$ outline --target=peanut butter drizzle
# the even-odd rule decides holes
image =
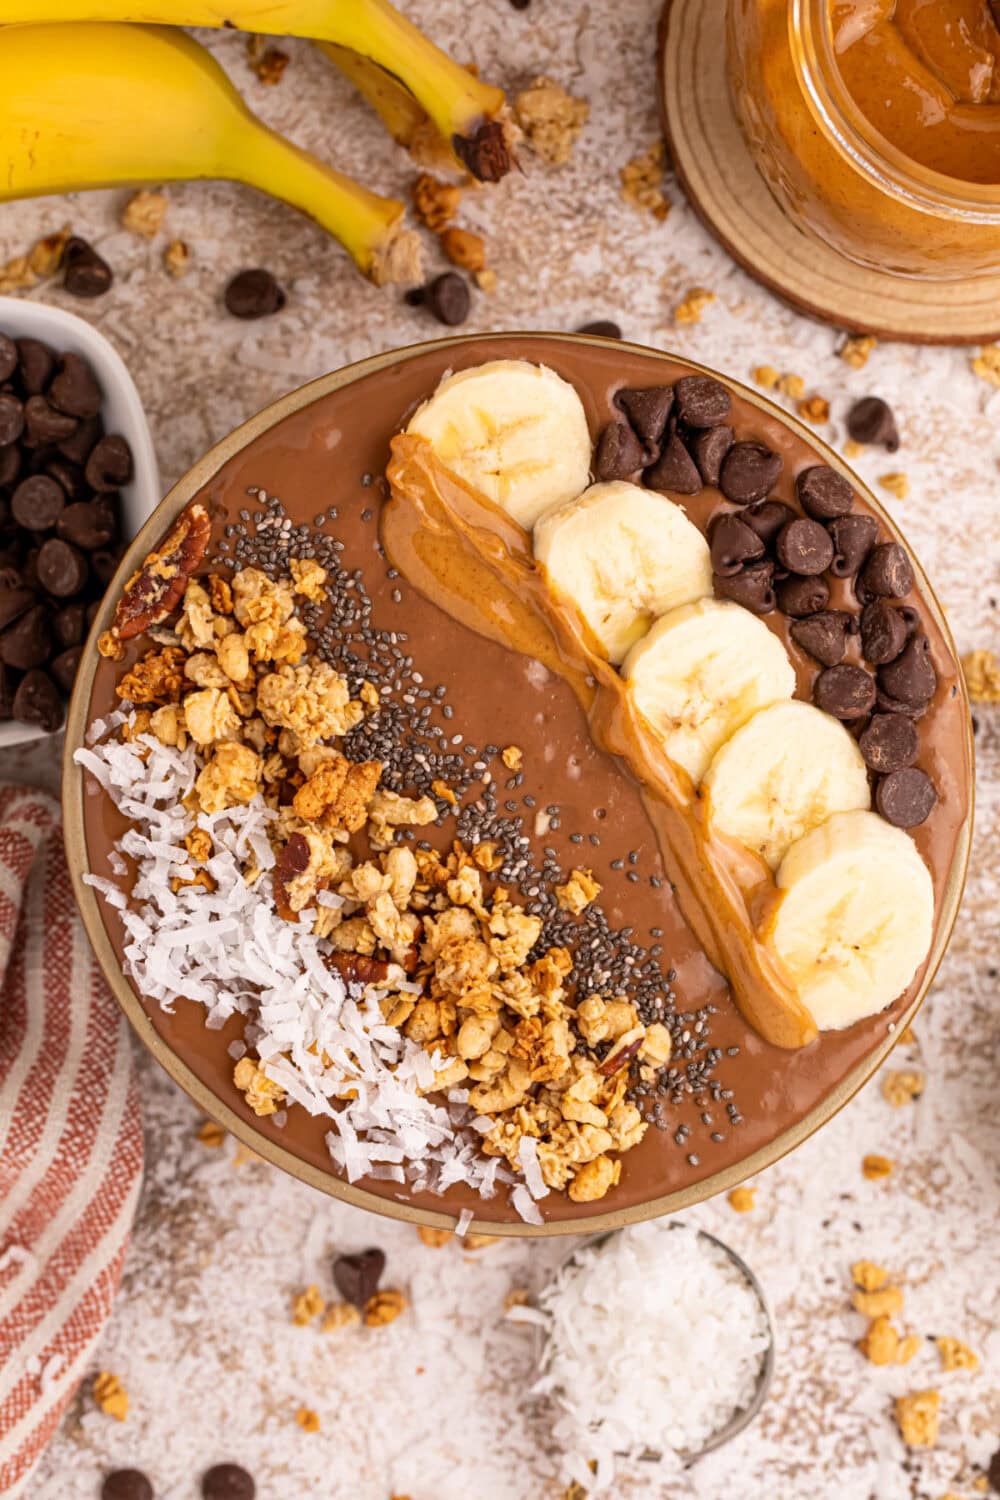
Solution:
[[[765,863],[742,847],[709,831],[704,804],[687,775],[665,755],[651,726],[637,710],[618,672],[597,654],[592,635],[572,602],[551,592],[532,556],[529,534],[498,507],[445,468],[424,438],[401,433],[393,438],[387,474],[392,494],[382,516],[381,538],[389,558],[414,587],[463,624],[514,651],[535,658],[569,683],[588,715],[591,734],[602,750],[623,760],[643,788],[643,801],[684,916],[712,964],[728,977],[735,1000],[747,1022],[770,1043],[788,1049],[802,1047],[817,1036],[814,1020],[797,996],[766,938],[779,895]]]

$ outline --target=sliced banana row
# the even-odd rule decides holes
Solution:
[[[872,813],[866,766],[853,738],[839,721],[794,697],[795,672],[784,646],[759,618],[735,602],[714,599],[709,545],[678,503],[626,481],[588,485],[592,450],[586,414],[575,388],[546,367],[515,360],[485,364],[447,377],[413,417],[408,430],[428,439],[444,464],[533,532],[533,549],[550,589],[576,607],[607,660],[619,668],[638,709],[655,728],[668,755],[702,791],[711,828],[757,853],[770,866],[782,898],[767,934],[820,1029],[842,1028],[883,1009],[906,988],[930,947],[935,913],[931,878],[910,837]]]

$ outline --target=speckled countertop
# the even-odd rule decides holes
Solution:
[[[555,1462],[524,1400],[531,1363],[529,1335],[501,1321],[509,1289],[537,1285],[566,1247],[501,1243],[475,1253],[423,1247],[414,1230],[330,1202],[260,1162],[243,1160],[233,1140],[214,1150],[199,1143],[195,1108],[146,1058],[140,1059],[149,1160],[144,1197],[100,1365],[119,1374],[132,1398],[127,1424],[115,1424],[80,1395],[29,1488],[29,1500],[89,1500],[109,1467],[137,1464],[155,1478],[159,1500],[189,1500],[209,1462],[236,1458],[257,1474],[259,1500],[309,1495],[324,1499],[545,1500],[560,1493]],[[974,1500],[977,1474],[1000,1442],[1000,1185],[998,922],[1000,887],[1000,710],[979,712],[978,832],[965,902],[950,951],[904,1059],[928,1074],[919,1102],[893,1109],[874,1083],[818,1136],[759,1180],[754,1212],[739,1216],[722,1200],[688,1216],[725,1237],[757,1270],[773,1303],[780,1338],[773,1396],[751,1431],[674,1482],[647,1465],[623,1476],[615,1494],[763,1500]],[[485,231],[499,286],[493,297],[477,294],[468,330],[572,327],[613,316],[629,339],[686,353],[744,378],[760,363],[797,374],[833,404],[825,435],[840,443],[850,398],[876,391],[896,407],[904,445],[890,462],[866,455],[861,467],[871,481],[891,467],[909,475],[910,498],[889,502],[932,577],[962,649],[1000,647],[999,392],[971,375],[967,351],[880,346],[860,371],[835,357],[836,333],[794,315],[744,277],[709,240],[674,189],[671,217],[662,225],[619,201],[617,170],[654,139],[655,0],[622,0],[615,6],[539,0],[519,14],[504,1],[412,0],[410,15],[497,81],[516,87],[543,70],[591,103],[591,118],[568,165],[552,170],[526,158],[526,175],[465,200],[462,223]],[[336,245],[284,206],[228,184],[171,186],[164,230],[150,243],[118,227],[124,194],[100,193],[5,206],[0,217],[2,259],[65,222],[97,244],[117,272],[113,291],[97,303],[74,303],[54,286],[32,292],[93,318],[129,362],[149,414],[165,481],[171,481],[231,427],[287,389],[357,357],[437,334],[428,316],[360,283]],[[297,42],[282,84],[267,89],[250,74],[239,35],[206,38],[254,107],[287,133],[382,190],[403,191],[413,171],[318,53]],[[388,1284],[405,1288],[412,1308],[388,1329],[329,1336],[291,1326],[289,1296],[314,1280],[328,1293],[331,1250],[384,1246]],[[875,1369],[853,1347],[865,1325],[850,1308],[849,1263],[864,1256],[889,1266],[907,1290],[901,1328],[964,1338],[983,1358],[980,1371],[941,1374],[932,1343],[904,1368]],[[274,270],[289,294],[283,314],[245,325],[223,314],[220,293],[231,272],[256,263]],[[908,1458],[890,1418],[892,1395],[935,1386],[943,1395],[940,1445]],[[716,294],[698,325],[676,326],[671,310],[695,284]],[[173,236],[190,243],[193,269],[179,282],[165,275],[161,252]],[[865,1181],[860,1159],[875,1150],[897,1162],[887,1182]],[[39,775],[35,750],[3,758],[0,775]],[[308,1436],[293,1420],[301,1404],[320,1413],[321,1432]],[[45,779],[55,785],[58,746],[51,745]]]

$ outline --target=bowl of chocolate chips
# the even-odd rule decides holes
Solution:
[[[159,499],[159,478],[151,438],[138,394],[124,363],[105,338],[83,320],[61,309],[0,297],[0,747],[5,748],[55,732],[63,726],[67,699],[95,612],[125,547]]]

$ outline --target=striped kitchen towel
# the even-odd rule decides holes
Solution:
[[[137,1089],[126,1024],[102,978],[77,912],[65,862],[58,804],[51,797],[29,788],[0,785],[0,1497],[16,1497],[57,1425],[83,1373],[102,1330],[118,1284],[141,1178],[142,1142]]]

